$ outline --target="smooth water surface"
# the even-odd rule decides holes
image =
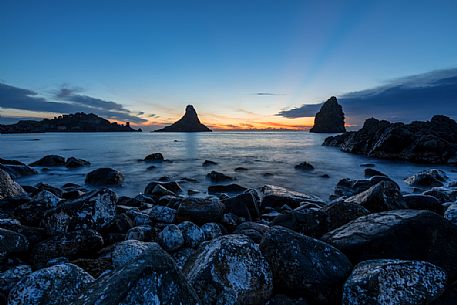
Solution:
[[[41,171],[38,175],[19,179],[18,182],[24,185],[32,185],[42,181],[59,187],[68,182],[83,184],[86,173],[99,167],[110,167],[120,170],[125,176],[124,186],[115,189],[119,194],[133,196],[143,191],[147,183],[166,175],[173,179],[191,178],[199,181],[194,183],[188,182],[181,184],[184,189],[193,189],[205,192],[211,183],[205,177],[212,169],[236,178],[236,183],[244,186],[256,188],[266,184],[272,184],[315,195],[327,199],[340,179],[347,177],[354,178],[363,178],[363,168],[359,165],[365,163],[375,163],[377,169],[387,174],[401,185],[406,192],[410,190],[402,179],[424,168],[440,168],[445,170],[454,180],[457,176],[450,167],[419,165],[409,163],[370,159],[365,157],[341,152],[336,148],[320,146],[327,135],[304,132],[214,132],[212,133],[57,133],[0,135],[0,157],[30,163],[48,154],[57,154],[66,157],[74,156],[91,162],[92,166],[78,169],[52,168],[47,172]],[[162,152],[165,158],[172,161],[159,164],[140,161],[147,155],[154,152]],[[294,166],[304,160],[314,165],[315,170],[308,172],[296,170]],[[206,159],[214,161],[219,164],[211,167],[201,167],[202,162]],[[234,172],[235,167],[246,167],[248,171]],[[331,178],[322,178],[322,174],[328,174]],[[155,169],[147,170],[153,164]]]

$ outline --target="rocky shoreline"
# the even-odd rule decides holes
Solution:
[[[13,160],[0,160],[0,304],[266,304],[270,305],[291,304],[454,304],[457,297],[457,182],[449,179],[444,171],[435,169],[425,170],[405,179],[411,187],[411,194],[401,192],[399,186],[385,174],[367,165],[364,173],[371,178],[357,180],[348,178],[339,181],[330,199],[321,198],[272,185],[252,189],[233,183],[232,177],[208,169],[208,178],[217,183],[208,188],[208,195],[195,197],[184,193],[179,183],[164,177],[145,186],[145,192],[134,197],[119,196],[108,187],[123,184],[123,173],[111,168],[97,168],[86,175],[85,185],[68,183],[61,187],[40,183],[34,186],[19,185],[14,179],[33,172],[35,167],[66,166],[71,168],[91,165],[88,161],[49,155],[29,165]],[[167,162],[159,152],[144,157],[144,162]],[[309,170],[311,164],[304,162],[297,164],[299,170]],[[215,161],[208,161],[202,165],[210,167]]]

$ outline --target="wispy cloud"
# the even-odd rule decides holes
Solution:
[[[272,96],[285,95],[287,94],[280,93],[264,92],[255,92],[257,93],[253,93],[253,95],[262,96]]]

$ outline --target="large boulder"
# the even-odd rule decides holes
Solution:
[[[252,192],[246,192],[241,194],[222,200],[222,202],[225,206],[227,211],[245,219],[250,221],[256,219],[260,216],[258,204],[259,204],[257,199]]]
[[[271,295],[273,287],[272,276],[269,265],[260,251],[258,246],[245,236],[241,235],[225,235],[209,242],[200,248],[198,253],[187,264],[184,270],[191,286],[193,286],[200,297],[203,305],[216,304],[263,304],[266,299]]]
[[[327,232],[328,223],[327,214],[321,210],[307,209],[299,210],[288,211],[274,218],[271,224],[274,225],[279,225],[290,229],[308,236],[314,237],[318,237]]]
[[[112,253],[112,261],[114,268],[118,268],[123,266],[133,259],[137,258],[144,253],[144,251],[151,247],[155,247],[156,244],[151,242],[144,242],[136,240],[127,240],[116,244]]]
[[[405,202],[406,208],[410,209],[423,210],[428,210],[434,212],[438,214],[443,215],[444,211],[444,208],[442,204],[441,204],[439,200],[432,196],[419,194],[409,194],[404,196],[403,197]]]
[[[333,96],[325,102],[321,107],[319,112],[315,115],[314,126],[310,130],[310,132],[317,133],[342,133],[346,132],[344,118],[345,120],[343,111],[342,106],[338,104],[336,97]]]
[[[319,304],[334,304],[339,297],[339,288],[352,271],[352,266],[348,258],[338,250],[330,245],[323,242],[279,226],[275,226],[266,232],[263,239],[260,244],[260,249],[267,259],[272,269],[275,289],[277,292],[294,295],[303,295]]]
[[[178,223],[178,227],[182,233],[182,234],[184,241],[184,246],[193,248],[197,248],[205,239],[205,232],[201,230],[198,226],[193,223],[189,221],[185,221],[179,224]]]
[[[117,186],[122,184],[124,180],[124,176],[120,171],[110,168],[99,168],[92,171],[87,174],[85,179],[85,183],[96,186]]]
[[[25,195],[25,192],[23,188],[13,180],[7,172],[1,169],[0,170],[0,200],[7,199],[5,198],[23,195]]]
[[[67,264],[59,264],[36,271],[21,279],[11,291],[8,298],[8,305],[21,305],[25,304],[32,305],[50,305],[71,304],[76,296],[85,288],[94,281],[93,277],[82,269],[75,265],[66,263]]]
[[[437,169],[431,169],[427,170],[424,170],[413,175],[405,179],[406,183],[412,186],[419,187],[439,187],[444,186],[444,182],[448,179],[446,174],[444,171]]]
[[[30,164],[30,166],[47,167],[65,166],[65,158],[61,156],[57,155],[46,155],[40,159]]]
[[[19,265],[0,273],[0,303],[1,301],[1,295],[7,296],[12,288],[24,277],[32,273],[32,269],[31,266],[27,265]]]
[[[421,261],[410,261],[387,259],[365,261],[357,265],[344,285],[343,294],[343,305],[370,305],[393,304],[411,305],[422,304],[428,304],[441,295],[444,290],[446,282],[446,274],[442,269],[427,262]]]
[[[457,256],[457,227],[436,213],[423,210],[397,210],[372,214],[360,217],[353,221],[324,235],[322,239],[338,248],[350,258],[353,263],[358,263],[365,260],[383,258],[391,258],[409,260],[424,260],[443,268],[451,280],[457,279],[457,266],[454,261]]]
[[[82,229],[101,229],[109,227],[114,221],[116,214],[117,194],[109,189],[102,189],[97,191],[93,191],[75,200],[62,202],[55,208],[46,213],[43,220],[43,224],[50,233],[64,233],[70,231]]]
[[[184,238],[182,233],[178,226],[174,224],[168,224],[158,235],[158,241],[163,248],[165,250],[171,252],[171,251],[175,251],[181,247],[184,243]]]
[[[196,305],[201,303],[194,291],[176,265],[172,258],[156,244],[152,244],[139,256],[133,259],[127,264],[119,268],[107,276],[103,276],[98,279],[86,290],[71,301],[62,305],[116,305],[120,304],[127,305],[145,305],[156,304],[171,305],[175,304],[190,305]]]
[[[0,261],[4,258],[13,254],[18,254],[27,251],[29,247],[29,243],[25,236],[16,232],[5,229],[0,229]]]
[[[180,222],[187,220],[200,225],[210,222],[217,222],[221,221],[224,213],[225,207],[218,198],[213,197],[203,198],[193,198],[189,197],[182,200],[177,210],[177,220]]]
[[[66,160],[65,165],[68,168],[77,168],[85,166],[90,166],[91,163],[85,160],[73,157],[70,157]]]
[[[270,207],[276,208],[280,208],[284,205],[287,205],[292,208],[296,208],[303,204],[311,203],[324,206],[325,202],[321,199],[314,196],[293,191],[289,190],[285,188],[271,185],[266,185],[261,188],[262,199],[261,204],[261,208]]]
[[[343,201],[345,200],[337,200],[322,208],[322,210],[327,216],[327,229],[332,230],[337,228],[359,217],[364,216],[370,214],[368,210],[362,206],[356,203],[348,202]]]

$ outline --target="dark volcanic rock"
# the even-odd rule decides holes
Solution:
[[[364,305],[391,304],[428,304],[439,296],[444,290],[446,282],[446,274],[442,269],[427,262],[419,261],[410,261],[386,259],[384,260],[373,260],[362,262],[355,267],[351,275],[345,283],[343,291],[343,304]]]
[[[387,121],[382,121],[372,118],[365,121],[363,128],[355,132],[349,132],[333,137],[329,137],[324,141],[324,145],[340,147],[342,151],[366,155],[370,157],[385,159],[397,159],[415,162],[441,164],[452,164],[457,163],[457,123],[453,120],[445,116],[439,115],[435,115],[430,121],[424,122],[412,122],[411,124],[395,123],[391,123]]]
[[[354,180],[349,178],[345,178],[340,180],[337,184],[334,191],[334,195],[331,195],[331,198],[334,199],[341,197],[350,197],[365,191],[382,181],[392,181],[390,178],[381,176],[375,176],[368,179]]]
[[[263,238],[264,234],[270,229],[270,227],[264,224],[262,224],[254,222],[251,222],[247,221],[249,222],[244,222],[238,225],[235,230],[233,234],[242,234],[247,236],[255,242],[260,243]]]
[[[29,243],[24,235],[8,230],[0,228],[0,262],[4,258],[12,254],[16,254],[27,251],[29,246]]]
[[[219,199],[215,198],[191,198],[193,197],[183,199],[178,208],[177,213],[177,220],[180,222],[187,220],[197,224],[204,224],[210,222],[217,222],[221,220],[224,214],[225,206],[221,203]]]
[[[246,191],[248,189],[245,187],[241,186],[237,184],[229,184],[227,185],[213,185],[208,187],[208,193],[211,194],[234,193],[242,193]]]
[[[383,173],[382,172],[375,169],[370,168],[366,168],[364,171],[364,175],[367,177],[382,176],[387,177],[387,175]]]
[[[210,129],[201,123],[195,110],[192,105],[187,105],[184,116],[179,120],[171,125],[155,131],[157,132],[211,132],[211,129]]]
[[[24,164],[14,165],[16,164],[2,164],[0,161],[0,169],[3,170],[8,173],[11,177],[13,179],[21,178],[22,177],[34,175],[38,173],[35,169],[28,166]]]
[[[316,114],[313,128],[311,128],[310,132],[319,133],[341,133],[346,132],[344,118],[345,120],[343,111],[342,106],[338,104],[336,97],[333,96],[325,102],[322,106],[319,112]]]
[[[308,236],[314,237],[318,237],[327,232],[327,214],[321,210],[305,209],[301,211],[288,211],[280,215],[273,219],[272,225],[279,225],[290,229]]]
[[[160,153],[153,153],[151,154],[146,156],[144,160],[146,161],[153,162],[160,162],[164,161],[164,158],[162,154]]]
[[[193,305],[202,304],[195,293],[192,287],[190,286],[172,258],[166,252],[162,250],[158,244],[152,243],[143,253],[109,275],[100,277],[86,290],[70,302],[62,304],[66,305],[115,305],[119,304],[130,305],[164,304],[173,305],[171,304]]]
[[[260,216],[259,209],[258,205],[259,205],[258,199],[250,192],[246,192],[229,198],[221,201],[226,206],[227,212],[233,213],[239,217],[242,217],[249,221],[255,219],[256,219]]]
[[[327,222],[328,230],[332,230],[337,228],[359,217],[364,216],[370,214],[368,210],[362,206],[356,203],[346,202],[342,200],[338,200],[327,205],[321,210],[326,213],[327,217]]]
[[[184,270],[191,286],[194,287],[203,304],[207,305],[214,304],[225,304],[229,305],[244,304],[261,305],[271,295],[273,288],[272,274],[269,265],[260,251],[258,246],[245,236],[241,235],[226,235],[215,239],[200,248],[196,256],[191,258]]]
[[[421,210],[428,210],[434,212],[438,214],[443,215],[445,209],[443,205],[441,204],[439,200],[432,196],[427,195],[415,194],[408,194],[403,197],[405,201],[406,207],[406,208],[410,209]]]
[[[85,182],[88,184],[97,186],[110,185],[114,186],[121,185],[124,180],[123,174],[119,171],[115,170],[111,168],[99,168],[90,172],[86,175]]]
[[[319,205],[323,205],[326,203],[321,199],[314,196],[293,191],[289,190],[285,188],[271,185],[266,185],[261,188],[262,198],[261,207],[262,209],[266,207],[280,208],[284,205],[287,205],[292,208],[296,208],[303,204],[311,203]]]
[[[313,170],[314,168],[314,166],[309,163],[305,161],[306,162],[301,162],[301,163],[296,165],[295,168],[295,169],[307,171],[309,170]]]
[[[177,195],[183,191],[179,184],[177,182],[173,181],[165,182],[158,181],[149,182],[145,189],[144,194],[149,195],[151,195],[157,185],[160,185],[166,189]]]
[[[211,171],[211,172],[207,174],[207,178],[211,180],[213,182],[221,182],[226,181],[233,180],[233,178],[222,173],[215,171]]]
[[[204,162],[202,164],[203,167],[211,166],[216,165],[219,163],[209,160],[204,160]]]
[[[443,268],[451,280],[456,279],[457,275],[457,266],[454,261],[457,254],[457,227],[436,213],[420,210],[397,210],[372,214],[360,217],[353,221],[324,235],[322,239],[338,248],[350,258],[354,264],[365,260],[383,258],[390,258],[410,260],[424,260]]]
[[[76,158],[75,157],[71,157],[66,160],[65,165],[68,168],[76,168],[86,166],[90,166],[91,163],[85,160]]]
[[[289,295],[303,295],[317,303],[324,304],[334,304],[339,297],[339,288],[352,270],[352,266],[347,257],[338,250],[330,245],[320,241],[279,226],[275,226],[266,232],[260,245],[260,249],[268,261],[273,272],[274,285],[275,291]]]
[[[65,164],[65,158],[61,156],[57,155],[46,155],[40,159],[30,164],[30,166],[49,167],[64,166]]]
[[[24,195],[25,193],[24,189],[12,179],[8,173],[0,169],[0,200],[7,199],[5,198],[17,196]]]
[[[421,187],[439,187],[444,186],[444,183],[448,178],[444,171],[436,169],[430,169],[428,170],[424,170],[418,173],[405,179],[406,183],[412,186]]]

